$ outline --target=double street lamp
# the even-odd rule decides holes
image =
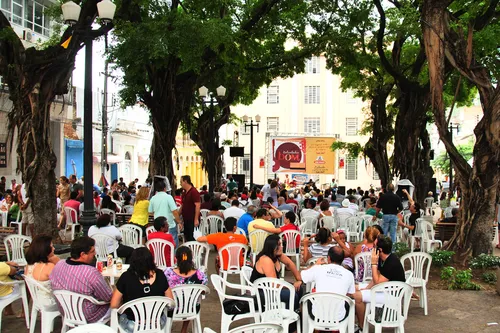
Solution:
[[[62,5],[63,18],[66,24],[74,27],[74,32],[78,32],[83,38],[85,46],[85,66],[84,89],[84,193],[84,209],[80,223],[82,224],[85,233],[91,225],[95,224],[96,220],[96,212],[94,208],[93,193],[93,149],[92,126],[92,60],[93,50],[92,45],[94,39],[108,33],[113,27],[112,22],[117,6],[108,0],[103,0],[97,3],[98,16],[102,25],[100,29],[92,30],[93,17],[85,17],[81,25],[77,24],[80,20],[81,7],[72,1],[67,2]]]
[[[449,190],[453,196],[454,191],[453,176],[453,171],[452,160],[450,154],[448,154],[449,156],[449,168],[450,166],[449,175]],[[459,123],[451,123],[449,124],[450,140],[452,144],[453,142],[453,130],[457,129],[456,130],[458,135],[460,128],[460,127]]]
[[[247,127],[250,127],[250,188],[251,190],[254,184],[253,179],[253,128],[256,127],[258,132],[261,119],[260,115],[256,115],[255,118],[256,123],[254,125],[253,120],[254,119],[250,119],[250,122],[248,122],[249,118],[246,114],[242,117],[244,124],[246,133]]]
[[[205,112],[205,106],[209,105],[208,111],[209,111],[208,118],[209,116],[210,122],[209,135],[210,141],[208,145],[208,154],[212,160],[212,163],[207,164],[209,176],[209,191],[212,192],[214,191],[218,181],[215,177],[216,164],[214,151],[218,146],[218,136],[216,136],[215,131],[214,116],[215,118],[215,104],[217,104],[216,98],[211,94],[209,94],[209,90],[204,85],[198,89],[199,96],[201,97],[201,105],[204,112]],[[226,88],[221,85],[216,90],[217,97],[222,98],[226,95]],[[207,96],[209,98],[207,101]]]

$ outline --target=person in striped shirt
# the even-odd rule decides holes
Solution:
[[[51,282],[52,290],[66,290],[80,294],[94,297],[99,301],[110,302],[112,293],[110,286],[108,285],[99,271],[92,265],[95,255],[95,242],[92,238],[85,236],[74,240],[71,244],[71,250],[70,257],[66,260],[61,260],[57,263],[49,277]],[[88,323],[102,322],[109,318],[111,312],[108,304],[104,305],[96,305],[86,300],[83,302],[83,313]]]

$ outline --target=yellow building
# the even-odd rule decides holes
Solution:
[[[175,172],[177,186],[180,187],[180,179],[182,175],[190,175],[193,184],[197,189],[204,185],[208,185],[208,178],[206,172],[202,167],[202,160],[198,153],[200,150],[196,144],[190,139],[189,135],[185,134],[178,130],[176,137],[176,146],[177,152],[174,152],[174,161],[173,161]],[[177,157],[179,162],[177,165]]]

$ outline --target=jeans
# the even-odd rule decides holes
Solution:
[[[172,236],[174,240],[176,249],[178,246],[179,241],[178,238],[178,233],[177,224],[175,227],[169,228],[169,232]]]
[[[384,235],[390,235],[391,239],[395,244],[396,240],[396,232],[398,221],[398,216],[396,215],[388,214],[384,214],[383,217],[383,224],[382,228],[383,228]]]

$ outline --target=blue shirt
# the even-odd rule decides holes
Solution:
[[[283,204],[279,206],[278,205],[278,210],[282,211],[285,210],[294,212],[294,211],[293,207],[287,204]]]
[[[241,228],[245,233],[248,237],[248,225],[254,220],[251,214],[247,213],[244,213],[239,219],[237,223],[237,227]]]
[[[331,203],[330,201],[330,207],[340,207],[338,208],[342,207],[340,203],[336,201],[332,201]]]

